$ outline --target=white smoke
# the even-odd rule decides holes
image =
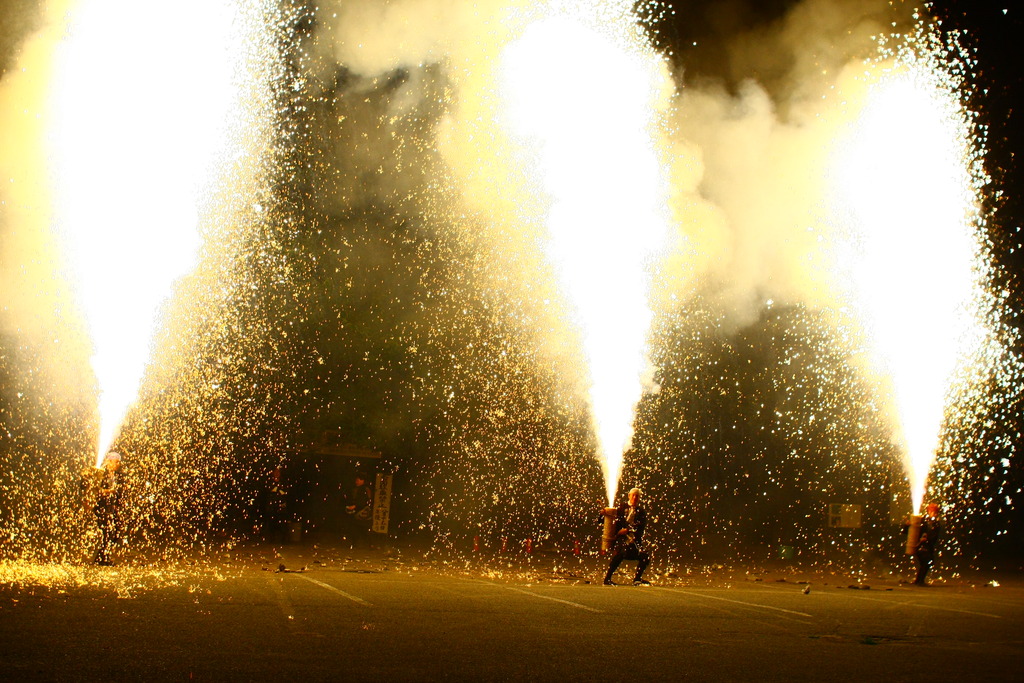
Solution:
[[[697,286],[722,306],[735,326],[743,326],[768,300],[815,305],[836,303],[834,236],[821,202],[831,144],[839,127],[849,120],[843,93],[836,88],[845,73],[877,53],[877,38],[910,20],[909,11],[899,15],[883,0],[809,0],[796,4],[779,20],[745,29],[731,27],[714,54],[728,57],[712,73],[684,64],[677,78],[678,95],[669,116],[670,148],[664,155],[672,171],[672,211],[680,234],[674,253],[669,255],[662,275],[663,295],[689,296]],[[321,87],[333,77],[332,64],[349,71],[348,98],[337,106],[346,118],[334,156],[344,169],[361,168],[338,192],[347,202],[365,192],[366,170],[372,171],[374,183],[407,191],[411,162],[399,173],[389,161],[395,159],[395,135],[380,122],[428,106],[441,117],[430,146],[456,173],[467,208],[489,214],[497,225],[519,203],[517,193],[531,192],[530,184],[493,149],[502,145],[484,118],[496,116],[482,101],[494,87],[497,58],[531,21],[557,3],[494,0],[472,4],[446,0],[361,0],[321,4],[318,15],[319,31],[310,43],[310,82]],[[404,82],[389,95],[386,111],[357,93],[376,88],[399,69],[407,73]],[[587,55],[565,53],[548,67],[565,80],[588,67]],[[608,82],[601,97],[622,97],[623,84]],[[677,11],[712,12],[713,4],[704,7],[682,6]],[[537,237],[525,223],[526,242]]]

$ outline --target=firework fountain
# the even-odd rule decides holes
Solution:
[[[993,336],[983,317],[987,273],[978,195],[984,182],[971,115],[962,105],[961,62],[939,58],[934,25],[889,37],[875,58],[854,60],[838,47],[835,72],[815,67],[784,115],[773,110],[769,94],[748,83],[729,95],[684,85],[640,25],[631,2],[493,2],[468,5],[426,1],[327,3],[290,44],[299,78],[273,75],[302,105],[329,102],[305,131],[340,161],[343,193],[313,182],[341,216],[361,201],[377,216],[390,215],[381,197],[406,196],[404,210],[496,232],[498,239],[472,242],[497,271],[508,265],[509,298],[537,296],[550,310],[531,319],[538,345],[569,327],[572,349],[557,370],[582,389],[609,505],[613,505],[643,391],[654,387],[649,347],[661,297],[688,300],[699,280],[720,288],[726,316],[767,298],[849,316],[866,373],[876,376],[897,447],[907,455],[915,511],[920,505],[946,415],[971,367],[989,363]],[[271,54],[254,47],[268,31],[265,14],[226,0],[147,10],[108,0],[79,0],[66,14],[54,4],[49,20],[58,28],[43,115],[47,194],[79,307],[88,326],[99,401],[98,462],[109,449],[139,390],[165,303],[208,246],[208,227],[233,200],[224,180],[257,158],[276,104],[259,92]],[[451,403],[464,387],[443,377],[444,367],[418,367],[431,334],[395,336],[408,353],[413,396],[434,384]],[[516,410],[521,395],[490,404],[496,424]],[[411,134],[401,126],[426,112],[437,118]],[[454,344],[433,358],[486,352]],[[373,96],[388,100],[377,115],[368,104]],[[301,309],[309,291],[286,296]],[[474,365],[498,376],[508,368]],[[429,177],[417,186],[410,167]],[[392,185],[373,195],[370,183]]]
[[[92,363],[99,394],[99,432],[96,455],[97,466],[117,436],[122,421],[134,401],[150,355],[154,330],[175,282],[195,265],[202,240],[199,224],[215,202],[217,184],[245,149],[251,101],[243,73],[260,19],[231,1],[178,3],[173,9],[163,6],[131,7],[115,0],[81,0],[67,10],[50,9],[63,25],[63,38],[57,47],[50,89],[47,136],[52,164],[54,220],[62,236],[78,305],[83,312],[93,346]]]
[[[609,505],[614,501],[625,452],[630,448],[634,410],[645,386],[650,386],[647,340],[653,316],[649,291],[656,261],[669,243],[666,184],[658,145],[664,134],[658,114],[666,109],[671,90],[665,64],[640,35],[630,3],[576,3],[570,13],[567,5],[532,23],[503,51],[501,65],[501,107],[513,132],[534,162],[546,200],[547,254],[553,262],[581,340],[591,417]],[[587,76],[568,78],[548,66],[565,51],[588,56]],[[610,99],[605,89],[609,81],[629,90]]]
[[[19,552],[74,555],[88,539],[88,519],[81,519],[80,457],[98,465],[116,440],[123,437],[138,484],[149,489],[144,498],[132,484],[126,494],[136,522],[145,528],[147,514],[189,514],[202,506],[157,492],[153,484],[174,479],[166,460],[174,460],[181,475],[190,464],[181,455],[185,411],[206,412],[201,422],[186,418],[205,437],[231,417],[209,411],[209,398],[221,388],[233,354],[220,354],[213,368],[205,359],[216,335],[231,336],[229,300],[242,285],[240,247],[266,218],[265,189],[274,160],[275,83],[280,77],[276,28],[277,4],[183,3],[172,7],[136,7],[108,0],[53,1],[40,8],[38,31],[25,37],[14,68],[4,74],[0,95],[4,140],[0,163],[9,181],[3,194],[5,275],[4,333],[17,329],[14,346],[23,365],[9,375],[15,384],[45,376],[15,397],[32,396],[5,411],[5,495],[17,514],[5,515],[10,539]],[[165,397],[185,391],[154,412],[152,403],[134,416],[148,428],[119,436],[148,374],[154,392]],[[223,428],[207,444],[231,438]],[[177,443],[160,433],[176,433]],[[189,476],[204,477],[194,466]]]
[[[819,261],[816,250],[831,251],[831,294],[823,300],[806,285],[796,294],[814,305],[853,310],[871,360],[869,364],[889,413],[896,445],[905,454],[915,510],[921,506],[927,474],[936,456],[946,405],[968,387],[955,385],[965,366],[982,364],[992,339],[984,317],[987,254],[983,253],[979,197],[985,182],[972,114],[964,108],[964,60],[931,23],[919,21],[912,31],[883,44],[877,57],[846,68],[835,86],[848,100],[828,117],[833,155],[806,155],[807,170],[821,162],[821,176],[831,180],[818,189],[808,176],[804,188],[825,198],[817,232],[832,235],[831,242],[809,248],[809,260]],[[630,448],[634,410],[649,372],[646,350],[652,318],[652,274],[671,239],[669,202],[666,168],[673,142],[661,123],[673,95],[663,63],[636,30],[630,7],[604,3],[566,11],[561,7],[531,24],[502,52],[501,106],[515,134],[525,141],[547,199],[548,250],[581,340],[592,421],[610,505],[614,499],[624,452]],[[588,55],[596,80],[566,79],[547,67],[567,45],[572,53]],[[613,102],[604,95],[602,83],[630,84]]]
[[[963,367],[983,364],[992,331],[985,318],[989,254],[985,253],[979,195],[985,183],[972,115],[964,108],[963,78],[941,59],[950,52],[933,29],[921,26],[891,56],[868,65],[861,77],[865,86],[862,109],[847,138],[840,142],[835,169],[841,200],[839,214],[849,216],[856,236],[847,255],[848,281],[874,369],[882,378],[879,389],[893,425],[894,440],[905,459],[915,515],[921,508],[929,472],[937,454],[947,406],[970,388],[962,383]]]

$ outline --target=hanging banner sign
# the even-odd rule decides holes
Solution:
[[[388,534],[388,529],[393,475],[377,473],[374,491],[373,510],[372,517],[373,521],[372,526],[372,531],[377,533]]]

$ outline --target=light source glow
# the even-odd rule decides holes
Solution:
[[[97,446],[97,464],[110,447],[139,388],[162,304],[171,293],[172,284],[194,265],[201,242],[199,224],[226,153],[231,150],[242,105],[246,40],[253,23],[234,0],[184,0],[170,5],[126,2],[122,0],[81,0],[64,17],[65,33],[54,62],[47,126],[57,229],[62,236],[79,304],[84,312],[94,348],[92,363],[98,386],[100,431]]]
[[[934,461],[955,372],[984,334],[973,306],[979,285],[977,227],[977,178],[972,164],[976,154],[968,118],[961,105],[959,91],[947,82],[947,72],[922,58],[874,65],[865,76],[871,82],[862,111],[838,157],[836,181],[857,235],[850,269],[852,289],[874,364],[883,377],[895,418],[894,435],[905,456],[915,512],[921,508],[929,470]]]
[[[583,14],[556,14],[534,22],[502,54],[501,98],[510,129],[531,149],[540,185],[549,203],[546,218],[549,239],[546,247],[580,331],[590,391],[589,404],[610,505],[614,500],[625,451],[630,448],[635,405],[642,393],[648,366],[645,351],[652,315],[648,299],[652,260],[665,247],[668,234],[665,181],[657,150],[657,112],[666,105],[667,80],[662,61],[638,37],[627,10],[613,23],[600,26]],[[564,61],[564,54],[580,55],[587,66],[567,73],[550,67]]]

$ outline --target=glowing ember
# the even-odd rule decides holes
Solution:
[[[153,332],[173,283],[193,266],[200,246],[199,221],[210,200],[210,184],[219,174],[218,165],[232,150],[243,92],[238,86],[249,24],[234,0],[187,0],[170,6],[128,4],[114,0],[83,0],[66,15],[66,35],[55,60],[48,119],[57,224],[64,237],[67,255],[94,346],[92,363],[99,389],[99,430],[97,464],[110,447],[136,394],[148,360]]]
[[[511,120],[511,129],[533,148],[541,184],[549,199],[546,222],[550,237],[547,247],[580,330],[590,391],[589,402],[609,503],[613,502],[626,449],[630,449],[634,408],[641,395],[648,364],[645,351],[652,315],[648,301],[651,259],[664,247],[667,236],[665,185],[656,148],[658,111],[667,105],[668,79],[662,60],[640,39],[628,6],[616,13],[580,10],[572,16],[557,14],[529,25],[520,39],[508,46],[502,55],[503,110]],[[568,76],[550,65],[559,62],[564,54],[579,55],[589,66]]]
[[[851,284],[876,368],[880,372],[894,412],[896,440],[905,455],[915,512],[921,508],[927,477],[936,455],[946,408],[959,363],[972,362],[986,332],[977,308],[983,286],[980,257],[978,193],[983,182],[976,165],[978,153],[970,117],[961,104],[962,93],[948,66],[939,62],[932,46],[919,36],[890,61],[870,66],[864,77],[869,84],[863,110],[838,160],[838,185],[856,233],[850,270]]]

